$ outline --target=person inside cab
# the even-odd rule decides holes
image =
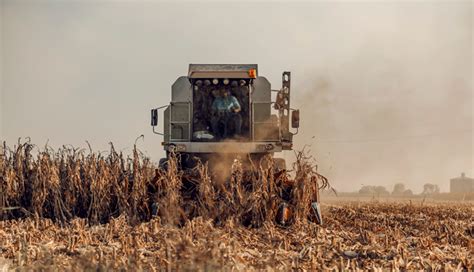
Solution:
[[[240,115],[241,107],[238,101],[229,91],[225,89],[221,89],[218,96],[214,100],[212,104],[212,108],[213,116],[211,120],[211,124],[214,135],[218,138],[225,138],[239,136],[241,135],[242,118]]]

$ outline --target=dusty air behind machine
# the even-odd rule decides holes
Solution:
[[[154,132],[164,136],[163,146],[168,156],[161,160],[159,165],[164,165],[171,152],[179,154],[181,167],[186,168],[193,167],[197,160],[206,161],[212,166],[212,159],[223,160],[221,154],[228,158],[239,157],[244,160],[260,160],[263,156],[268,154],[273,157],[274,153],[292,149],[294,133],[290,131],[290,118],[292,128],[297,130],[299,126],[299,111],[290,108],[291,78],[290,72],[282,72],[282,89],[272,91],[270,82],[264,77],[258,75],[258,68],[256,64],[190,64],[188,74],[177,79],[172,86],[171,104],[151,110],[151,123]],[[241,107],[240,115],[242,120],[241,134],[222,138],[217,136],[217,132],[212,129],[211,122],[213,115],[212,104],[220,90],[226,90],[237,99]],[[158,115],[160,110],[164,110],[163,133],[156,132],[155,128],[158,123]],[[285,160],[274,158],[275,165],[280,168],[285,168]],[[272,101],[272,92],[276,92],[275,101]],[[230,130],[235,129],[229,124]]]

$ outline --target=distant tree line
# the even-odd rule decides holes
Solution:
[[[410,196],[415,195],[411,189],[407,189],[403,183],[396,183],[391,193],[383,186],[379,186],[365,185],[359,190],[359,194],[364,195],[389,196],[387,195],[400,196]],[[429,195],[436,194],[440,192],[439,186],[431,183],[426,183],[423,187],[422,195]]]
[[[377,186],[365,185],[359,190],[359,194],[370,195],[388,195],[390,194],[384,186]]]

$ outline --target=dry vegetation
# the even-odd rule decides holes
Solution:
[[[33,155],[34,146],[28,143],[19,143],[13,150],[5,146],[0,158],[0,220],[0,266],[24,269],[61,269],[78,270],[91,269],[194,270],[242,270],[271,268],[280,270],[301,269],[309,270],[371,268],[398,269],[473,270],[474,222],[472,203],[454,204],[349,202],[323,206],[324,226],[319,226],[308,219],[309,203],[317,197],[317,186],[324,186],[325,181],[316,171],[304,154],[300,153],[291,179],[286,173],[274,173],[270,162],[268,167],[257,165],[253,174],[246,174],[236,162],[230,182],[216,184],[202,165],[187,174],[178,170],[172,160],[167,170],[155,170],[153,164],[136,149],[130,159],[112,149],[106,156],[65,147],[57,151],[47,148]],[[276,207],[287,199],[293,211],[293,225],[285,227],[274,224]],[[152,217],[152,210],[158,207],[158,216]]]
[[[239,219],[237,223],[252,227],[260,227],[264,222],[273,220],[279,205],[284,201],[291,205],[293,222],[306,220],[310,209],[310,203],[318,198],[318,186],[327,187],[327,180],[318,174],[303,152],[297,153],[298,161],[294,166],[293,178],[285,171],[275,171],[270,157],[265,157],[258,163],[251,163],[252,171],[244,170],[239,160],[234,162],[228,182],[215,182],[208,170],[207,165],[199,164],[194,169],[185,171],[178,169],[177,158],[169,159],[166,169],[157,169],[135,146],[132,157],[124,157],[122,153],[117,153],[112,145],[107,155],[81,150],[65,147],[55,151],[47,147],[34,156],[32,150],[36,147],[27,142],[19,143],[12,151],[4,144],[0,164],[0,219],[10,219],[27,217],[33,215],[43,218],[49,218],[60,224],[64,224],[76,217],[87,219],[88,224],[107,223],[111,218],[126,215],[130,224],[151,220],[153,210],[157,210],[159,216],[163,223],[181,226],[188,220],[197,217],[211,219],[217,226],[231,217]]]

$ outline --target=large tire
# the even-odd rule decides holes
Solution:
[[[167,171],[168,167],[168,159],[166,158],[161,158],[159,161],[159,169],[164,170],[162,171]]]

